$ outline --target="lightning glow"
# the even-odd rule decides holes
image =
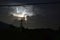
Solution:
[[[30,10],[27,6],[26,8],[21,6],[22,7],[15,7],[16,12],[15,10],[14,14],[12,11],[12,15],[19,18],[18,19],[18,20],[25,19],[23,20],[27,21],[27,16],[31,17],[32,15],[33,17],[33,12],[31,10],[33,9]],[[32,12],[29,12],[30,11]]]

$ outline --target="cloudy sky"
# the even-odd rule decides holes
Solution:
[[[37,15],[30,17],[28,17],[28,20],[26,25],[24,22],[24,27],[27,28],[31,29],[29,28],[33,29],[38,28],[47,28],[58,29],[58,28],[60,25],[60,3],[58,3],[60,0],[0,0],[0,5],[3,4],[4,5],[5,4],[9,4],[7,5],[12,4],[14,5],[20,3],[22,4],[25,3],[29,4],[27,3],[47,3],[45,4],[41,4],[37,5],[39,4],[35,5],[31,5],[33,6],[33,11],[34,9],[33,13]],[[5,22],[5,23],[15,25],[17,28],[19,26],[19,22],[18,21],[14,21],[15,17],[14,17],[8,14],[12,11],[14,10],[10,7],[6,6],[1,7],[3,6],[0,6],[0,21]],[[56,2],[52,4],[47,4],[51,2]],[[28,5],[29,6],[32,4]]]

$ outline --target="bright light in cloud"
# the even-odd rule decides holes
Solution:
[[[15,12],[12,12],[11,14],[16,17],[18,18],[18,20],[24,19],[26,21],[27,20],[27,16],[29,16],[30,17],[34,15],[32,9],[33,11],[32,7],[26,6],[28,7],[18,6],[20,7],[15,7]]]

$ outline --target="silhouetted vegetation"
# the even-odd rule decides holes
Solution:
[[[22,27],[21,31],[20,28],[16,28],[12,25],[9,25],[5,23],[0,22],[0,37],[3,38],[7,39],[10,40],[8,39],[13,40],[11,39],[16,40],[60,40],[60,30],[59,30],[55,31],[57,30],[47,29],[25,29]]]

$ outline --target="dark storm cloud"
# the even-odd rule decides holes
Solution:
[[[7,0],[10,1],[18,2],[25,3],[44,3],[53,2],[60,1],[60,0]]]
[[[12,3],[14,2],[17,3],[15,2],[22,3],[44,3],[55,2],[59,2],[60,0],[0,0],[0,3],[10,3],[8,2]]]
[[[31,29],[40,28],[47,28],[58,29],[58,28],[60,25],[60,17],[59,19],[60,15],[60,10],[59,12],[60,8],[60,4],[43,4],[39,5],[34,5],[34,9],[33,7],[34,11],[34,14],[37,14],[35,16],[29,17],[28,18],[27,24],[24,24],[25,29],[26,28],[30,28],[28,29],[33,28]],[[15,23],[13,19],[16,18],[10,15],[8,15],[9,13],[10,12],[14,10],[8,7],[0,7],[0,21],[2,21],[9,24],[16,25],[14,26],[19,26],[18,22],[19,23],[20,22],[15,21]]]
[[[37,11],[39,15],[37,15],[35,17],[32,17],[30,24],[28,26],[30,25],[31,28],[33,26],[35,27],[36,26],[36,28],[52,28],[52,29],[58,29],[58,27],[60,26],[60,16],[59,15],[60,15],[60,4],[46,4],[46,5],[45,4],[43,5],[38,6],[40,7],[40,9],[37,7],[39,11]],[[33,20],[35,20],[33,21]],[[44,15],[44,16],[43,15]],[[31,25],[30,24],[31,24]]]
[[[13,20],[12,18],[14,18],[14,17],[8,14],[12,11],[14,10],[8,7],[0,7],[0,21],[2,21],[6,23],[11,24]]]
[[[36,16],[30,17],[29,17],[27,22],[28,22],[28,24],[24,24],[24,26],[25,28],[29,28],[29,29],[31,28],[34,29],[34,28],[52,28],[52,29],[58,29],[59,26],[60,26],[60,4],[40,4],[40,5],[34,5],[34,12],[36,14]],[[8,15],[10,11],[14,11],[11,8],[8,8],[8,7],[2,7],[2,8],[0,7],[0,21],[2,21],[9,24],[13,24],[13,25],[16,25],[19,26],[18,22],[16,21],[16,22],[14,22],[14,20],[13,20],[15,17],[12,17],[12,16]],[[9,3],[10,2],[24,3],[25,2],[25,3],[31,3],[32,2],[32,3],[48,3],[48,2],[56,2],[56,1],[60,1],[60,0],[38,0],[36,1],[36,0],[28,0],[26,1],[26,0],[8,0],[7,2]],[[4,4],[3,2],[2,4]],[[7,3],[6,3],[7,4]],[[15,24],[14,24],[15,23]]]

